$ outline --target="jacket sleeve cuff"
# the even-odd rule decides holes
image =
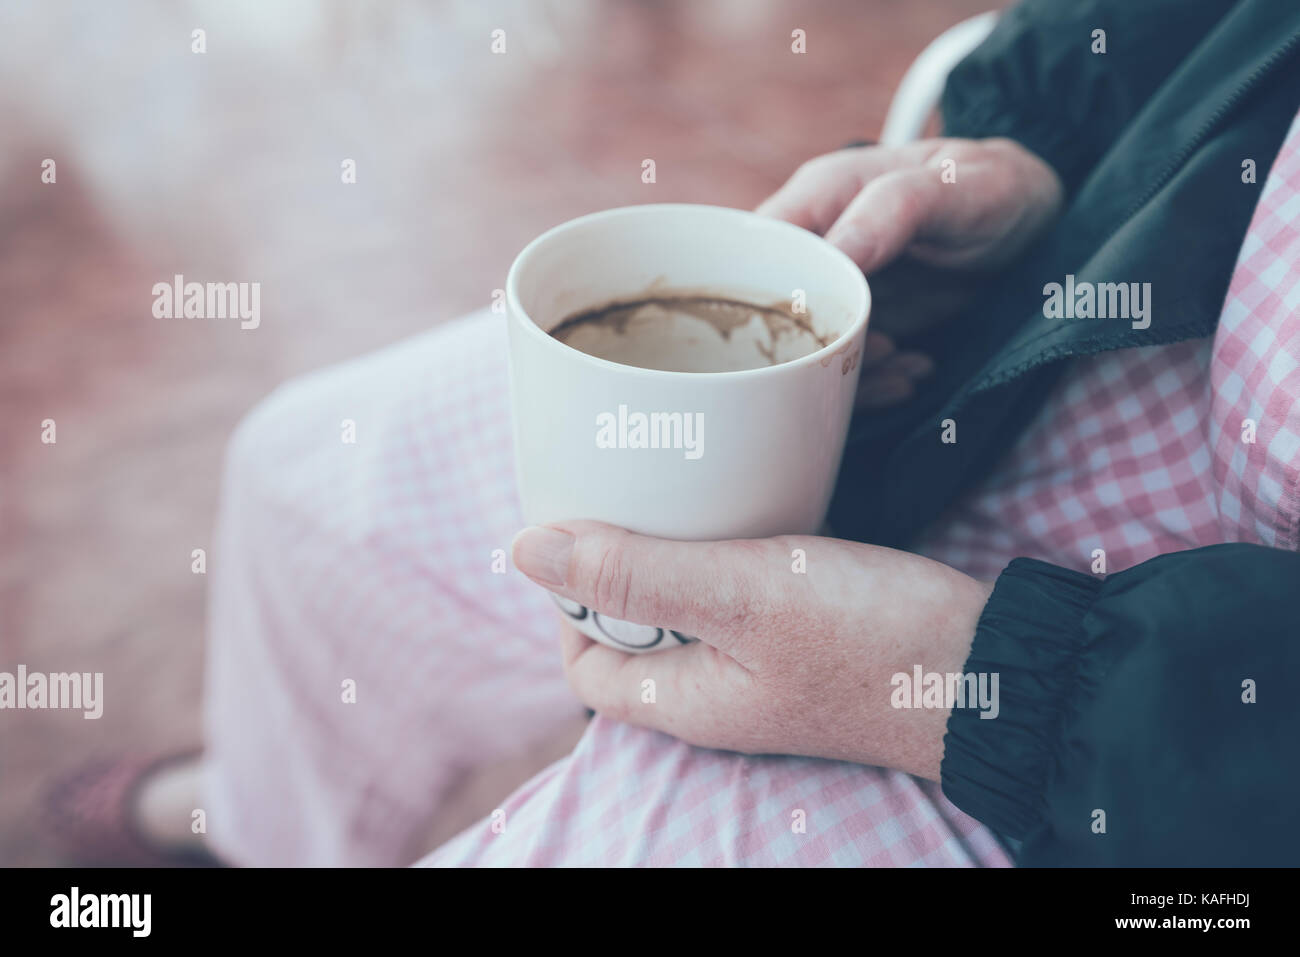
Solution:
[[[947,724],[941,768],[942,792],[958,808],[1006,837],[1022,839],[1043,816],[1045,788],[1051,771],[1061,720],[1075,694],[1075,677],[1083,642],[1082,621],[1102,586],[1096,577],[1022,557],[1011,562],[1000,576],[980,618],[964,673],[998,674],[998,709],[995,719],[983,718],[981,710],[954,708]]]

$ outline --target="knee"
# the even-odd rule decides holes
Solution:
[[[250,477],[256,478],[266,465],[268,458],[278,447],[277,438],[285,432],[292,417],[291,406],[284,398],[284,385],[256,403],[240,420],[227,441],[224,458],[223,485],[241,484],[241,480]]]
[[[321,441],[323,406],[319,374],[290,380],[254,405],[237,424],[226,446],[222,474],[222,499],[233,499],[242,507],[264,504],[289,496],[313,459],[310,446]]]

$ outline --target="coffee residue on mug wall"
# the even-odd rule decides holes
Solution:
[[[706,294],[666,294],[627,300],[618,300],[571,315],[549,330],[550,335],[562,341],[578,326],[592,324],[611,329],[617,334],[624,334],[627,323],[643,308],[656,307],[684,313],[712,325],[725,340],[736,330],[749,324],[754,314],[758,314],[767,327],[773,343],[781,336],[797,330],[811,336],[823,348],[837,337],[820,335],[812,327],[810,313],[796,313],[791,306],[783,302],[764,305],[733,298]]]

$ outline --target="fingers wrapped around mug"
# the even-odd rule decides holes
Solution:
[[[768,541],[680,542],[641,536],[600,522],[579,521],[525,529],[517,535],[512,546],[514,565],[527,576],[550,591],[575,627],[594,618],[605,634],[633,650],[648,643],[668,640],[685,645],[697,638],[740,659],[754,652],[755,623],[772,619],[774,590],[764,585],[771,572]]]

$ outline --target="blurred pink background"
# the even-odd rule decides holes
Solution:
[[[0,711],[0,865],[56,864],[53,846],[35,825],[38,798],[51,777],[91,757],[192,746],[198,742],[206,577],[190,573],[192,549],[208,547],[225,439],[245,409],[287,376],[387,344],[490,302],[516,252],[541,230],[584,212],[628,203],[682,201],[751,207],[777,187],[803,159],[877,132],[894,88],[914,56],[943,28],[998,4],[989,0],[568,0],[339,4],[302,0],[73,2],[30,0],[0,7],[0,532],[0,671],[104,671],[105,715],[96,722],[67,711]],[[237,320],[156,320],[151,286],[178,273],[194,281],[258,281],[262,287],[260,329],[240,330]],[[41,444],[41,421],[57,420],[57,445]],[[344,158],[357,161],[356,185],[339,182]],[[807,54],[790,53],[793,29],[807,32]],[[641,160],[656,160],[657,183],[641,183]],[[506,31],[506,55],[489,52],[494,29]],[[40,182],[45,157],[57,161],[57,183]],[[207,53],[190,52],[194,28],[206,30]]]

